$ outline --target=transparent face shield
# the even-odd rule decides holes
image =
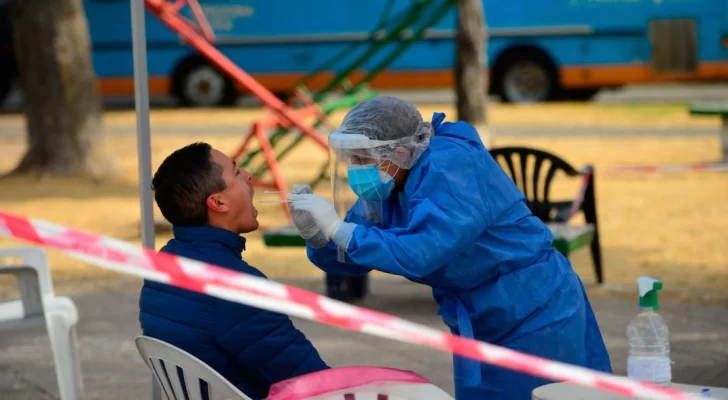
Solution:
[[[400,168],[392,159],[392,153],[401,141],[382,141],[370,140],[366,136],[354,134],[345,134],[334,132],[329,136],[330,165],[333,200],[334,205],[340,217],[346,221],[354,222],[367,226],[378,226],[382,220],[383,206],[393,191],[395,182],[393,176]],[[339,249],[338,261],[343,262],[346,249]]]

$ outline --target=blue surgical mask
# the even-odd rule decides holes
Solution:
[[[348,167],[348,178],[350,187],[359,198],[372,201],[383,200],[389,197],[394,187],[394,181],[392,177],[385,172],[379,170],[376,164],[359,165],[353,164]]]

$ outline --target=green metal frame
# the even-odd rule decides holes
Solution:
[[[594,229],[593,225],[575,226],[564,224],[547,224],[553,235],[553,240],[552,247],[566,256],[578,249],[590,245],[594,238]],[[285,225],[280,227],[264,231],[263,236],[264,242],[267,247],[305,247],[306,243],[304,239],[301,238],[295,225]]]
[[[352,107],[362,101],[375,96],[375,92],[364,89],[357,92],[351,93],[338,100],[321,105],[321,109],[324,116],[328,116],[331,113],[339,109]],[[298,145],[306,136],[295,131],[296,136],[294,140],[281,150],[277,157],[278,162]],[[285,129],[281,129],[272,135],[270,139],[273,147],[284,134],[291,132]],[[262,164],[252,172],[253,176],[259,177],[268,170],[267,164]],[[320,171],[317,177],[309,184],[313,189],[324,177],[322,174],[326,171]],[[318,129],[325,119],[319,117],[313,127]],[[282,131],[275,140],[272,138],[280,131]],[[324,169],[328,168],[328,162],[321,168]]]
[[[372,44],[364,53],[348,64],[329,81],[325,87],[311,96],[314,102],[321,105],[322,114],[313,125],[317,130],[324,122],[326,117],[336,110],[351,107],[364,100],[374,97],[376,93],[368,89],[368,84],[402,54],[415,40],[419,40],[430,27],[438,22],[450,8],[457,4],[458,0],[414,0],[411,7],[390,19],[388,15],[391,11],[393,0],[389,0],[383,14],[367,42]],[[286,95],[294,93],[298,89],[307,93],[306,83],[328,70],[337,59],[353,52],[361,43],[354,42],[340,53],[300,79]],[[287,144],[276,156],[276,160],[280,161],[303,140],[304,136],[294,129],[279,128],[269,136],[270,145],[275,149],[281,139],[291,134],[296,134],[294,140]],[[350,77],[363,65],[382,50],[387,44],[398,43],[391,53],[367,72],[362,79],[352,84]],[[238,164],[251,171],[254,177],[259,178],[268,171],[268,166],[264,161],[255,166],[251,165],[257,155],[261,153],[262,149],[255,149],[247,153]],[[326,177],[328,162],[321,168],[317,177],[311,183],[311,187],[315,186]],[[339,88],[343,88],[343,98],[328,102],[328,97]],[[388,31],[384,27],[393,20],[396,21],[394,27]],[[411,34],[405,35],[407,30],[413,30]]]
[[[712,102],[696,102],[691,104],[690,109],[690,114],[697,115],[716,115],[724,117],[728,117],[728,101],[716,101]]]
[[[443,18],[447,11],[456,4],[458,0],[444,0],[440,2],[424,0],[416,0],[410,9],[401,14],[402,18],[391,31],[383,35],[378,35],[376,31],[371,34],[373,44],[367,51],[352,62],[340,72],[320,91],[315,94],[313,100],[319,102],[332,91],[349,79],[350,75],[358,69],[375,55],[385,46],[396,41],[398,45],[390,54],[367,73],[363,79],[351,85],[350,80],[344,88],[349,92],[353,91],[369,83],[395,60],[416,40],[421,39],[426,30]],[[402,38],[404,33],[418,22],[423,15],[427,16],[423,23],[410,35]],[[315,74],[323,71],[322,67],[313,74],[303,78],[299,84],[302,84],[313,78]],[[376,36],[383,36],[377,40]],[[427,15],[428,11],[432,11]]]
[[[348,94],[340,99],[340,100],[320,105],[323,115],[327,116],[338,109],[350,107],[368,98],[375,96],[374,92],[367,90],[360,91]],[[239,164],[243,167],[251,169],[254,177],[258,178],[267,171],[267,166],[264,162],[256,168],[251,167],[250,165],[254,158],[263,151],[259,148],[247,153]],[[287,128],[278,128],[269,138],[270,144],[274,149],[280,140],[292,131],[298,132]],[[297,134],[297,138],[277,156],[277,160],[279,161],[303,139],[304,135]],[[313,128],[319,128],[324,121],[324,118],[318,118]]]

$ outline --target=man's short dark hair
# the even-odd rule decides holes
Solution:
[[[222,175],[222,167],[213,161],[211,153],[212,148],[209,144],[200,142],[188,145],[175,151],[164,160],[154,175],[152,185],[156,202],[163,216],[174,226],[203,226],[208,224],[208,210],[206,204],[206,200],[209,195],[222,191],[226,188]]]

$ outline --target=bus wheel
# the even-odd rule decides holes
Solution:
[[[237,94],[232,80],[212,65],[202,58],[195,57],[186,60],[179,66],[173,78],[173,86],[174,94],[184,106],[195,107],[210,107],[229,106],[234,105],[237,98]]]
[[[559,87],[556,69],[547,57],[540,53],[518,52],[502,61],[496,71],[495,83],[497,87],[497,92],[504,102],[515,103],[531,103],[542,102],[557,99]]]
[[[9,95],[13,85],[14,80],[12,76],[8,76],[3,74],[0,77],[0,106],[3,104]]]
[[[15,66],[15,61],[11,59],[7,62],[3,61],[0,67],[0,106],[4,103],[13,88],[13,85],[17,77],[17,70]]]

